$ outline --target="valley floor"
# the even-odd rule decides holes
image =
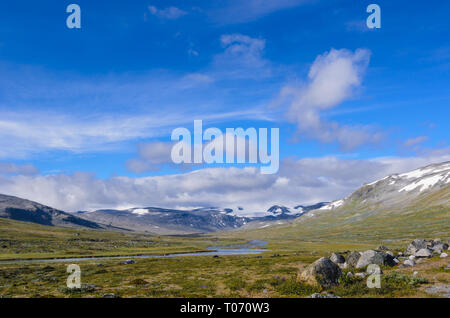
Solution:
[[[267,236],[268,250],[260,255],[206,256],[193,256],[170,258],[135,259],[135,263],[125,264],[123,259],[80,261],[82,289],[73,290],[66,288],[67,272],[67,263],[30,264],[18,261],[13,264],[0,263],[0,297],[102,297],[110,293],[117,297],[306,297],[316,292],[322,292],[318,288],[296,282],[298,272],[314,261],[335,251],[345,255],[347,251],[375,248],[382,243],[395,252],[405,249],[405,242],[360,241],[356,243],[342,239],[333,242],[325,237],[316,237],[309,240],[301,236],[296,239],[289,237],[273,237]],[[0,218],[0,260],[43,258],[119,255],[160,254],[201,251],[210,246],[235,244],[248,241],[253,234],[240,232],[203,236],[155,236],[140,234],[53,228],[8,220]],[[442,297],[450,285],[449,258],[442,259],[437,257],[423,261],[412,268],[398,269],[383,268],[382,289],[368,289],[365,280],[357,277],[343,280],[340,286],[327,291],[342,297]],[[413,271],[419,272],[415,277]]]

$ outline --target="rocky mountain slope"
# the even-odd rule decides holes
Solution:
[[[429,238],[433,236],[444,238],[450,238],[450,161],[417,169],[406,173],[390,175],[380,180],[364,185],[347,197],[327,204],[318,209],[312,210],[306,213],[292,221],[282,223],[278,222],[261,226],[245,233],[252,238],[280,238],[296,240],[302,238],[311,242],[327,242],[332,245],[341,242],[356,244],[364,244],[364,242],[397,242],[418,237]]]
[[[332,202],[320,208],[318,211],[330,210],[340,210],[360,208],[376,208],[380,210],[397,208],[400,209],[405,207],[416,201],[425,201],[422,203],[427,203],[426,198],[433,194],[432,202],[428,202],[435,206],[440,205],[450,206],[450,194],[448,190],[450,183],[450,162],[445,162],[440,164],[434,164],[405,173],[390,175],[380,180],[364,185],[346,198]],[[318,212],[314,211],[310,214],[314,215]]]
[[[35,202],[11,196],[3,195],[0,194],[0,217],[27,222],[37,223],[43,225],[69,227],[81,227],[95,229],[100,229],[104,227],[94,222],[80,218],[70,214]]]

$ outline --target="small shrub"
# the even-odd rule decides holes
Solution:
[[[304,296],[308,296],[314,293],[317,293],[321,291],[321,289],[317,287],[309,285],[304,283],[298,282],[294,279],[290,279],[280,284],[276,287],[276,291],[282,295],[286,295],[291,296],[289,295]]]

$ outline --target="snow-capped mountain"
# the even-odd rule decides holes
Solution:
[[[206,208],[190,210],[185,210],[169,209],[153,207],[147,207],[145,208],[134,208],[123,210],[100,210],[89,212],[78,212],[77,215],[84,219],[112,226],[135,231],[148,232],[162,234],[178,234],[208,232],[213,232],[223,230],[228,230],[238,228],[250,221],[248,218],[235,216],[231,215],[225,211],[214,208]]]
[[[444,191],[447,195],[435,196],[433,204],[438,204],[449,205],[448,192],[450,181],[450,162],[439,163],[420,168],[409,172],[398,174],[392,174],[381,179],[364,185],[346,198],[331,202],[317,210],[311,211],[310,216],[322,211],[326,211],[344,209],[350,206],[377,206],[380,210],[386,208],[402,208],[413,202],[429,196],[431,194]]]
[[[312,206],[298,206],[291,208],[279,205],[275,205],[271,207],[266,211],[260,212],[246,211],[244,207],[230,208],[220,208],[216,207],[198,208],[190,210],[167,209],[154,207],[138,208],[133,208],[122,210],[118,210],[108,209],[89,212],[80,212],[76,213],[77,216],[87,220],[104,224],[114,227],[138,231],[144,231],[161,234],[181,234],[190,233],[211,232],[236,229],[253,222],[261,222],[270,223],[281,220],[290,220],[300,216],[310,210],[324,205],[326,203],[320,203]]]

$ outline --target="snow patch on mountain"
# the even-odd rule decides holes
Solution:
[[[450,182],[450,172],[449,172],[442,174],[438,174],[423,178],[404,187],[399,190],[399,192],[406,191],[411,191],[417,189],[418,187],[420,192],[421,192],[430,188],[442,181],[446,184]]]
[[[334,201],[326,205],[325,205],[318,210],[331,210],[339,207],[343,205],[344,204],[344,200],[342,199],[340,200]]]
[[[405,178],[409,179],[414,178],[420,178],[427,175],[432,174],[443,172],[450,170],[450,162],[446,163],[445,163],[438,165],[433,165],[426,167],[418,169],[405,173],[399,175],[400,178]]]
[[[137,209],[132,209],[130,212],[134,214],[140,215],[140,216],[144,215],[149,214],[149,213],[148,209],[136,208]]]

